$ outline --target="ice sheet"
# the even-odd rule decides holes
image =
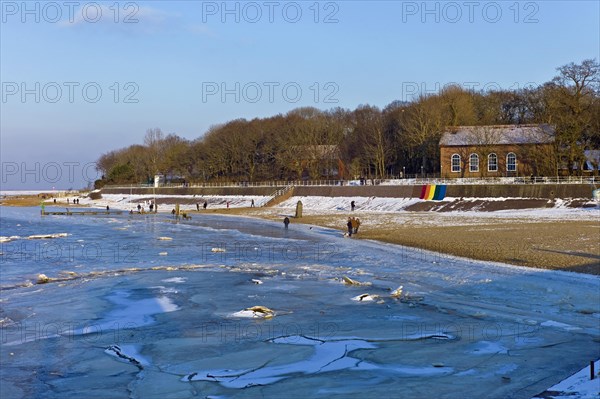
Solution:
[[[0,377],[0,396],[13,398],[116,397],[162,398],[204,396],[281,397],[292,392],[298,396],[387,397],[409,392],[414,397],[532,397],[578,371],[599,356],[600,279],[595,276],[521,268],[457,258],[390,245],[345,239],[328,229],[301,227],[286,232],[279,223],[207,215],[185,223],[173,223],[165,214],[140,218],[106,217],[41,219],[37,209],[2,210],[4,236],[63,233],[70,234],[57,240],[22,240],[3,244],[2,289],[0,299],[0,352],[3,368]],[[102,248],[102,256],[43,257],[34,252],[64,244]],[[230,318],[230,314],[257,305],[276,310],[272,319]],[[17,285],[40,274],[66,278],[32,286]],[[350,299],[365,293],[385,298],[385,303],[357,303]],[[249,372],[237,378],[224,377],[222,371]],[[370,286],[340,284],[344,276]],[[116,344],[124,358],[104,351]],[[398,299],[390,296],[401,284],[404,290]],[[195,372],[204,380],[184,381]],[[115,258],[113,242],[120,245],[119,257]],[[226,248],[227,252],[213,253],[211,248]],[[155,239],[163,236],[173,237],[169,242]],[[19,242],[38,247],[14,247]]]

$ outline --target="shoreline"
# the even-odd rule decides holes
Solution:
[[[399,245],[472,260],[502,263],[512,266],[600,275],[600,244],[597,237],[600,232],[600,221],[578,220],[548,220],[534,221],[517,218],[491,218],[483,216],[461,215],[450,215],[460,219],[455,225],[439,226],[424,223],[420,225],[401,223],[394,221],[386,227],[381,227],[397,214],[354,212],[363,221],[358,234],[348,239],[364,239],[389,244]],[[287,215],[291,219],[290,228],[294,228],[294,224],[323,227],[338,230],[342,236],[345,231],[345,223],[348,213],[308,215],[300,219],[293,218],[293,212],[285,208],[236,208],[234,209],[216,209],[206,212],[191,212],[192,215],[206,213],[280,221]],[[412,213],[404,216],[408,219],[428,218],[430,220],[446,217],[431,211],[431,213]]]
[[[587,210],[588,214],[577,215],[566,219],[563,214],[550,212],[540,216],[535,214],[536,209],[493,212],[464,212],[402,211],[398,212],[372,211],[321,210],[304,207],[304,218],[294,219],[294,209],[288,206],[262,207],[246,207],[240,204],[228,209],[222,206],[210,207],[206,210],[184,209],[186,213],[194,217],[204,214],[216,214],[252,218],[282,222],[285,216],[290,217],[292,230],[295,224],[331,228],[344,234],[347,217],[352,215],[360,218],[362,223],[358,234],[348,239],[365,239],[390,244],[400,245],[473,260],[503,263],[514,266],[600,275],[600,220],[593,218],[597,209]],[[61,207],[78,208],[103,207],[110,203],[111,209],[127,210],[133,206],[129,201],[117,202],[108,198],[98,200],[84,199],[80,205],[67,204],[62,197],[58,204],[46,203],[48,207]],[[6,198],[0,201],[0,206],[39,206],[41,199],[35,195],[23,198]],[[158,203],[162,206],[158,214],[166,215],[170,214],[171,205]]]

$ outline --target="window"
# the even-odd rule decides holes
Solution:
[[[508,172],[515,172],[517,169],[517,159],[516,154],[511,152],[507,154],[506,161],[506,167]]]
[[[453,154],[451,158],[451,171],[454,172],[460,172],[461,170],[461,159],[460,155],[456,154]]]
[[[498,159],[496,154],[494,153],[488,155],[488,171],[491,172],[497,172],[498,170]]]
[[[469,171],[472,172],[478,172],[479,170],[479,156],[476,154],[474,153],[470,155],[469,162]]]

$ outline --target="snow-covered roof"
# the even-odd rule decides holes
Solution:
[[[545,124],[536,124],[534,125],[501,125],[479,126],[465,126],[449,127],[444,131],[440,140],[440,146],[472,146],[495,145],[520,144],[542,144],[554,142],[555,136],[555,130],[551,125]]]

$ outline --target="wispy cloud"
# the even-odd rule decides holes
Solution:
[[[133,30],[145,33],[155,33],[176,26],[181,16],[177,13],[168,12],[157,8],[145,6],[141,6],[133,2],[122,5],[116,3],[113,5],[108,5],[96,3],[88,3],[84,4],[80,7],[74,9],[72,13],[59,22],[59,26],[66,28],[101,27],[107,29],[124,30]]]

